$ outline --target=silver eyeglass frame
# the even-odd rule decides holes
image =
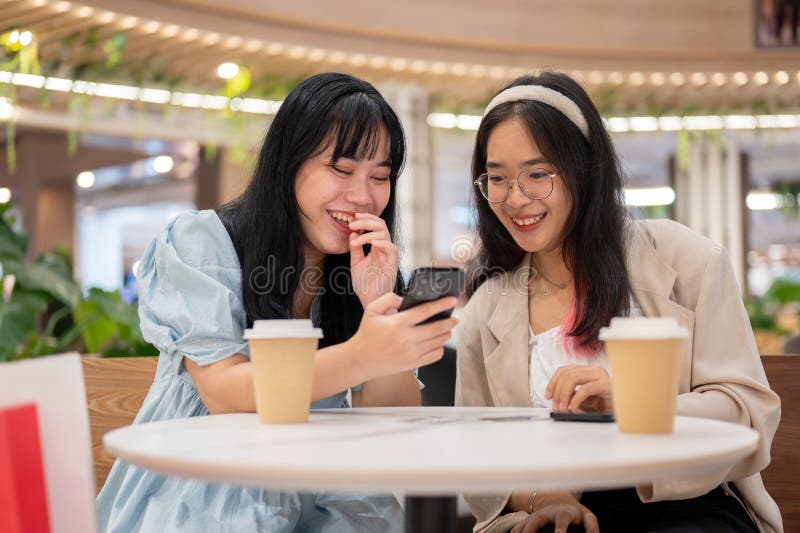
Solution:
[[[512,179],[503,176],[507,184],[505,195],[503,199],[494,201],[490,200],[487,195],[483,190],[480,183],[483,178],[488,178],[489,175],[495,175],[502,176],[501,174],[495,174],[486,172],[481,174],[478,178],[473,181],[473,185],[477,187],[483,197],[491,204],[504,203],[508,198],[514,182],[517,184],[517,188],[521,191],[523,195],[532,200],[542,200],[551,196],[554,189],[554,178],[560,175],[558,172],[552,172],[545,168],[541,167],[535,167],[521,171],[516,178]],[[534,171],[532,170],[542,170],[547,173],[550,180],[551,187],[547,195],[543,196],[533,196],[528,193],[519,181],[522,174]]]

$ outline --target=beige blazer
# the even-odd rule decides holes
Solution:
[[[760,444],[755,452],[729,469],[690,479],[636,488],[644,502],[692,498],[704,494],[721,484],[728,493],[741,499],[762,532],[783,532],[779,509],[764,487],[759,473],[769,464],[771,442],[780,418],[780,399],[769,387],[727,253],[722,247],[677,223],[666,220],[633,221],[628,228],[627,263],[633,298],[646,316],[673,316],[691,332],[684,349],[677,411],[679,415],[719,419],[750,426],[760,434]],[[476,406],[531,406],[529,383],[529,318],[527,293],[514,286],[522,279],[519,269],[490,279],[479,288],[461,313],[458,331],[458,357],[455,405]],[[465,496],[478,521],[475,531],[505,531],[526,517],[526,513],[502,514],[510,494],[492,496]],[[528,265],[528,257],[520,265]]]

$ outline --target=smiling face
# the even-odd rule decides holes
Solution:
[[[354,213],[381,214],[388,204],[391,195],[389,145],[388,135],[385,128],[381,128],[374,153],[368,158],[358,160],[342,157],[335,161],[331,161],[334,148],[333,143],[319,154],[304,161],[296,175],[295,182],[295,193],[299,209],[307,262],[320,263],[326,254],[343,254],[349,250],[349,222],[354,220]]]
[[[527,252],[552,252],[560,249],[564,236],[564,230],[572,208],[571,196],[561,176],[553,177],[553,191],[547,198],[533,200],[523,194],[515,182],[505,202],[489,204],[494,213],[516,242],[518,246]],[[486,171],[514,179],[524,170],[535,168],[543,168],[551,172],[557,171],[553,164],[546,160],[527,127],[515,116],[498,123],[489,135],[487,145]]]

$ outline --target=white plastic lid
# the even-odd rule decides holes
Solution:
[[[688,330],[678,324],[676,319],[671,317],[616,317],[611,319],[609,327],[600,328],[599,341],[612,340],[665,338],[676,339],[683,339],[688,337]]]
[[[252,329],[246,329],[244,333],[244,339],[263,339],[286,338],[322,338],[323,334],[322,330],[318,328],[314,328],[311,320],[307,319],[274,319],[270,320],[256,320],[253,325]]]

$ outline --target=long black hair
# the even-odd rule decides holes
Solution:
[[[249,325],[256,319],[291,318],[295,292],[300,289],[304,266],[304,242],[295,190],[295,177],[303,162],[333,145],[332,163],[341,157],[358,159],[374,156],[383,127],[388,134],[391,190],[388,204],[381,215],[394,241],[396,221],[396,181],[404,163],[405,139],[399,118],[371,84],[346,74],[326,73],[309,77],[292,90],[280,107],[264,138],[253,177],[245,192],[237,199],[219,209],[218,213],[232,240],[241,265],[243,302]],[[347,340],[357,329],[364,310],[353,290],[349,267],[350,252],[339,255],[328,255],[325,261],[323,291],[321,298],[324,338],[320,344],[327,346]],[[394,289],[400,291],[402,287],[399,276]]]
[[[588,124],[588,138],[562,113],[549,105],[533,100],[522,100],[498,105],[484,117],[478,130],[472,164],[473,181],[486,170],[488,138],[497,125],[512,117],[519,119],[528,130],[547,160],[553,163],[566,185],[572,200],[572,209],[564,227],[562,252],[564,261],[574,277],[575,287],[575,316],[568,334],[582,346],[594,346],[600,328],[607,325],[612,317],[629,313],[629,287],[624,246],[627,213],[623,201],[622,174],[616,153],[598,111],[582,87],[566,74],[547,71],[535,76],[524,76],[516,79],[503,89],[523,85],[538,85],[560,92],[578,105]],[[473,195],[477,208],[477,228],[480,244],[470,288],[473,293],[491,274],[516,269],[525,255],[479,192],[477,186],[473,186]]]

